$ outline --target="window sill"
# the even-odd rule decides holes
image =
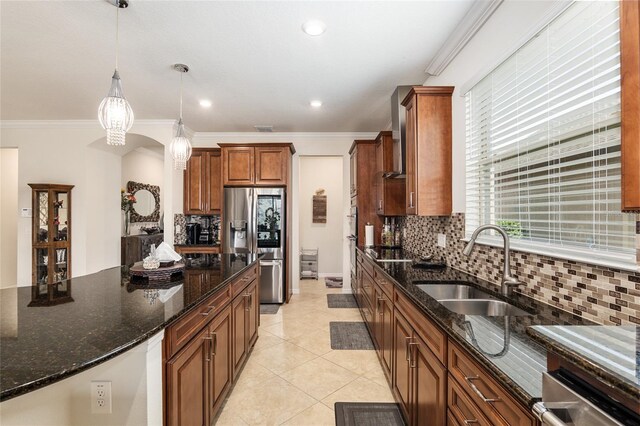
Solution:
[[[632,272],[640,272],[640,267],[632,256],[619,255],[595,251],[590,252],[564,248],[559,246],[548,246],[542,245],[524,244],[511,238],[510,243],[511,250],[519,252],[537,254],[555,259],[579,262],[586,264]],[[501,238],[490,238],[479,236],[476,241],[476,244],[499,248],[503,248],[503,243]],[[466,237],[461,240],[465,242],[470,242],[470,237]]]

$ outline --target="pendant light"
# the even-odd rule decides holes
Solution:
[[[170,145],[170,152],[174,160],[174,168],[177,170],[185,170],[187,162],[191,156],[192,150],[191,144],[185,132],[183,121],[183,74],[189,72],[189,66],[182,64],[175,64],[173,68],[180,73],[180,115],[177,127],[176,133]]]
[[[116,8],[116,59],[115,70],[113,75],[110,89],[107,95],[102,101],[99,107],[98,116],[100,124],[107,132],[107,144],[119,146],[125,145],[125,134],[132,126],[134,119],[134,115],[131,107],[124,96],[121,82],[118,70],[119,19],[119,9],[128,7],[128,0],[115,0],[114,5]]]

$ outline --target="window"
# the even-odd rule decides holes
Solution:
[[[631,261],[634,250],[635,224],[633,216],[621,213],[619,6],[617,2],[575,2],[534,37],[471,89],[466,95],[467,150],[466,155],[466,231],[469,236],[478,225],[493,223],[504,226],[515,241],[515,248],[580,259],[598,252],[614,260]]]

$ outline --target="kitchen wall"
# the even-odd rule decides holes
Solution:
[[[127,183],[130,181],[158,186],[160,187],[160,192],[161,204],[165,195],[163,190],[164,174],[164,147],[159,143],[155,142],[153,146],[146,146],[137,148],[131,151],[122,157],[122,171],[121,188],[127,190]],[[144,233],[139,229],[142,227],[158,225],[156,222],[151,223],[147,222],[130,223],[130,235],[134,235]],[[160,213],[162,214],[162,208]]]
[[[18,208],[31,207],[31,190],[27,183],[58,183],[75,185],[72,194],[72,276],[84,275],[120,264],[120,242],[121,224],[120,201],[122,151],[106,145],[104,131],[95,120],[81,121],[5,121],[0,123],[0,137],[1,147],[18,148]],[[31,218],[20,218],[17,224],[17,282],[19,286],[31,285]],[[180,186],[178,194],[173,194],[175,177],[179,172],[174,171],[166,149],[164,165],[164,194],[165,227],[171,229],[174,202],[182,207],[182,182],[180,173]],[[134,140],[136,134],[142,139],[153,139],[163,144],[170,144],[173,128],[173,121],[160,121],[146,122],[140,120],[126,137]],[[167,239],[172,242],[173,236],[170,232]]]
[[[16,286],[17,280],[17,254],[16,249],[17,243],[18,203],[18,150],[11,148],[0,149],[0,288]]]
[[[298,227],[300,234],[300,248],[317,248],[319,252],[318,270],[319,276],[342,276],[343,267],[342,263],[343,259],[341,251],[336,249],[343,246],[344,238],[342,228],[343,218],[343,188],[344,184],[343,167],[343,158],[338,156],[331,157],[321,156],[300,156],[300,169],[299,188],[300,200],[298,204],[299,212],[299,223],[292,226]],[[324,189],[327,197],[327,223],[312,223],[312,198],[317,189]]]
[[[499,64],[530,38],[557,13],[559,4],[568,2],[548,1],[504,1],[489,19],[440,75],[428,77],[424,85],[452,85],[456,88],[452,98],[453,130],[453,212],[465,212],[465,153],[466,133],[464,92]],[[616,324],[639,323],[640,299],[640,273],[596,266],[547,256],[518,252],[513,252],[511,261],[517,275],[527,283],[524,292],[568,311],[603,324]],[[462,256],[464,229],[464,213],[456,213],[450,217],[435,218],[419,217],[409,217],[404,221],[407,231],[405,247],[420,254],[434,253],[446,259],[448,264],[498,284],[501,273],[501,250],[478,244],[469,258]],[[443,249],[436,246],[437,233],[447,234],[447,249]]]
[[[295,146],[296,152],[292,160],[292,201],[293,205],[291,221],[293,225],[300,222],[299,204],[301,201],[299,181],[301,156],[337,156],[342,157],[342,176],[349,177],[349,149],[354,139],[374,139],[378,132],[366,133],[328,132],[306,133],[255,133],[226,133],[196,133],[193,138],[193,146],[198,147],[216,147],[218,142],[229,143],[292,142]],[[299,252],[301,245],[298,231],[294,225],[291,243],[292,249],[292,265],[293,291],[297,294],[299,287]],[[345,178],[343,182],[342,193],[342,223],[339,227],[343,237],[349,235],[349,225],[346,217],[349,213],[350,205],[349,180]],[[348,292],[350,288],[350,266],[348,240],[344,238],[341,247],[338,251],[342,250],[342,275],[344,280],[343,291]],[[174,183],[181,189],[183,180]],[[177,201],[182,205],[182,192]]]

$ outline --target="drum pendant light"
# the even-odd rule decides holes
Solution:
[[[124,96],[118,68],[119,19],[119,9],[128,7],[128,0],[115,0],[114,4],[116,7],[116,61],[115,68],[110,89],[107,95],[102,101],[99,107],[98,116],[100,124],[107,132],[107,144],[119,146],[125,145],[125,134],[132,126],[134,119],[134,115],[131,107]]]
[[[174,160],[174,168],[177,170],[185,170],[186,168],[187,162],[191,156],[192,152],[191,144],[185,132],[183,121],[183,74],[189,71],[188,66],[183,64],[175,64],[173,68],[180,73],[180,115],[175,135],[170,145],[170,152]]]

